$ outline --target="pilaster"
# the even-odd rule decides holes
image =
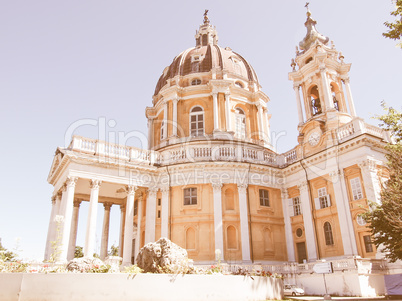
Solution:
[[[290,211],[289,204],[289,196],[286,188],[285,188],[281,190],[282,205],[284,220],[285,225],[286,241],[288,260],[290,262],[295,262],[295,255],[293,239],[292,232],[290,214],[289,209]]]
[[[242,253],[242,259],[245,264],[251,262],[250,244],[249,229],[248,215],[247,196],[247,188],[248,184],[240,183],[242,184],[238,184],[239,203],[241,235]]]
[[[169,210],[169,201],[170,187],[166,186],[161,188],[162,193],[162,197],[161,220],[161,237],[165,237],[168,238],[169,236],[168,230]]]
[[[212,183],[213,191],[214,216],[214,230],[215,246],[215,250],[219,249],[221,251],[222,257],[220,258],[225,258],[224,255],[223,233],[222,212],[222,193],[221,189],[222,187],[222,183]]]

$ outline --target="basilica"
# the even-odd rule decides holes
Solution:
[[[54,187],[48,234],[45,252],[45,261],[51,259],[55,241],[58,249],[57,261],[64,262],[73,258],[77,235],[80,204],[89,201],[89,210],[86,219],[85,256],[92,257],[95,249],[95,238],[98,204],[103,203],[104,215],[100,257],[104,259],[107,255],[111,206],[120,207],[119,251],[125,265],[133,264],[141,247],[164,236],[187,250],[189,257],[199,264],[215,262],[217,255],[226,263],[249,264],[256,263],[313,262],[317,260],[353,257],[376,258],[377,253],[365,221],[361,216],[370,201],[380,201],[381,182],[387,178],[384,147],[390,140],[389,134],[378,127],[368,124],[356,114],[349,79],[350,63],[345,62],[342,54],[327,37],[318,32],[311,12],[307,9],[306,35],[297,48],[296,55],[291,62],[292,71],[288,75],[295,93],[295,107],[298,113],[298,145],[285,153],[277,153],[271,141],[269,98],[261,89],[256,72],[246,59],[229,47],[219,47],[217,29],[211,25],[207,12],[195,36],[195,46],[187,49],[176,56],[159,78],[152,99],[145,111],[148,122],[148,150],[74,135],[69,146],[57,148],[47,181]]]

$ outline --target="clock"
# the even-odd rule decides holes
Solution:
[[[312,132],[309,136],[308,141],[311,146],[316,146],[320,140],[321,136],[320,132],[316,131]]]

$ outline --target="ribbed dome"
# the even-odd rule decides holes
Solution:
[[[194,73],[207,73],[213,70],[217,73],[222,72],[226,73],[229,78],[238,78],[247,81],[255,81],[258,85],[258,80],[255,72],[249,63],[240,55],[232,51],[229,47],[223,48],[217,45],[218,39],[216,29],[210,25],[207,16],[205,15],[204,21],[196,35],[196,47],[190,48],[184,51],[174,58],[170,66],[166,67],[157,84],[154,95],[157,95],[162,88],[166,85],[168,80],[173,78],[178,75],[185,76]]]

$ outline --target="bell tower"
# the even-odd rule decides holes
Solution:
[[[309,142],[310,147],[314,147],[323,142],[331,140],[331,132],[340,126],[351,121],[356,115],[352,96],[349,84],[349,72],[351,65],[344,62],[344,56],[335,47],[333,41],[329,42],[329,38],[319,33],[316,28],[317,22],[313,19],[307,3],[307,19],[304,24],[307,30],[307,34],[296,49],[296,57],[291,61],[292,72],[289,73],[289,79],[293,81],[293,85],[296,95],[299,122],[298,126],[299,134],[298,138],[300,145]],[[329,139],[321,139],[326,136]]]

